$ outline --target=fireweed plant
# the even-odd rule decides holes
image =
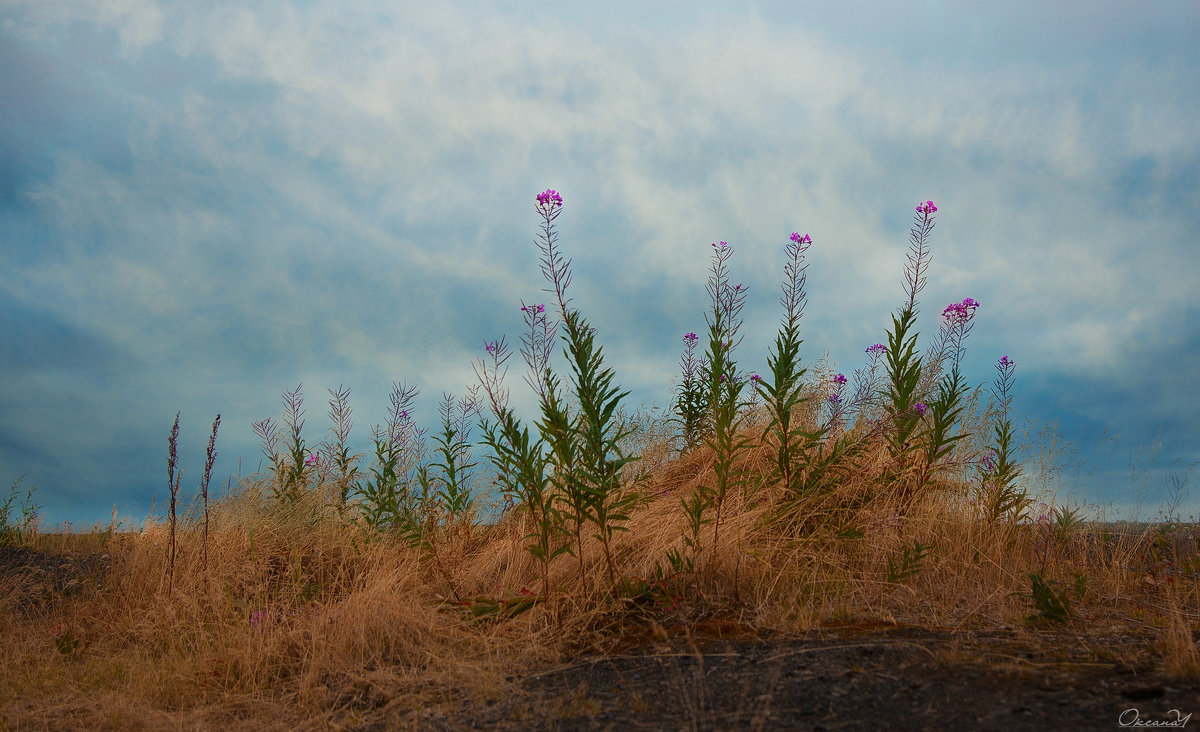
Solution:
[[[397,382],[392,388],[386,424],[372,428],[374,460],[367,477],[357,484],[353,492],[360,511],[359,524],[370,535],[397,533],[413,544],[419,543],[424,536],[425,524],[422,511],[429,497],[417,491],[416,473],[425,453],[425,432],[417,427],[410,415],[418,388]]]
[[[800,322],[806,305],[804,256],[813,238],[794,232],[786,246],[782,292],[783,322],[768,359],[768,376],[738,374],[735,357],[747,289],[731,283],[729,264],[735,249],[725,242],[711,244],[707,351],[697,358],[698,335],[685,334],[681,381],[673,407],[684,452],[703,443],[714,452],[713,479],[681,499],[686,528],[684,542],[694,559],[699,554],[701,527],[713,523],[712,543],[718,545],[725,501],[732,488],[749,486],[739,458],[754,441],[745,433],[751,405],[743,396],[747,380],[762,401],[768,418],[760,439],[773,447],[773,470],[758,483],[777,487],[792,505],[830,482],[872,435],[883,434],[891,455],[890,479],[910,504],[966,434],[954,432],[966,389],[959,368],[978,302],[969,297],[944,309],[941,331],[923,362],[916,350],[917,294],[923,289],[930,258],[929,239],[937,207],[929,200],[917,206],[905,273],[906,304],[893,316],[887,344],[868,347],[869,364],[855,373],[853,396],[846,396],[847,376],[835,373],[822,395],[823,423],[806,431],[798,418],[806,397],[800,360]],[[549,597],[549,563],[562,552],[574,555],[585,583],[584,538],[590,525],[601,545],[610,581],[617,580],[610,541],[628,519],[635,496],[623,478],[624,468],[637,457],[623,454],[620,443],[632,433],[616,415],[623,393],[595,341],[595,333],[567,295],[572,273],[558,246],[555,222],[562,209],[562,195],[551,189],[537,195],[541,268],[556,302],[552,321],[544,304],[520,304],[526,326],[521,351],[527,367],[526,382],[538,395],[541,415],[534,431],[522,425],[509,405],[503,382],[509,354],[503,340],[488,342],[475,368],[490,414],[482,421],[484,445],[507,504],[528,512],[533,528],[527,549],[542,565],[543,597]],[[399,534],[415,544],[427,543],[432,526],[457,526],[471,510],[469,420],[484,405],[475,392],[457,404],[447,395],[442,407],[442,430],[435,439],[438,461],[425,463],[423,437],[409,416],[416,389],[395,387],[387,430],[374,429],[375,460],[365,481],[353,482],[360,473],[346,445],[350,424],[346,390],[331,391],[332,440],[323,446],[322,460],[312,461],[302,438],[300,387],[283,395],[290,444],[282,451],[270,419],[255,425],[275,473],[277,498],[291,498],[308,484],[308,470],[337,485],[337,504],[345,508],[354,496],[359,523],[369,531]],[[560,339],[572,373],[566,381],[550,367],[554,343]],[[947,362],[950,370],[937,378],[935,390],[921,382],[939,374]],[[878,387],[881,364],[887,385]]]
[[[804,342],[799,337],[799,324],[806,303],[805,286],[807,265],[803,265],[803,257],[812,241],[810,235],[793,232],[785,249],[785,261],[781,303],[785,314],[768,362],[772,380],[768,381],[755,374],[752,379],[766,406],[767,424],[761,439],[774,447],[774,466],[764,482],[782,487],[783,499],[773,512],[773,522],[778,526],[792,525],[796,510],[805,499],[825,486],[868,445],[867,433],[839,434],[847,409],[844,396],[846,377],[840,373],[834,375],[822,407],[828,407],[828,417],[824,425],[807,432],[795,413],[808,399],[804,392],[803,377],[807,370],[800,365],[799,346]],[[865,390],[874,389],[874,365],[862,386]],[[830,435],[837,435],[837,440],[827,441]]]
[[[348,504],[352,487],[359,475],[357,456],[351,453],[349,445],[349,438],[353,423],[349,401],[350,389],[340,385],[337,390],[329,389],[330,397],[328,416],[331,424],[330,430],[332,439],[328,440],[322,453],[325,459],[317,462],[330,470],[330,477],[334,483],[337,503],[339,510],[344,511]]]
[[[695,332],[688,332],[683,336],[684,350],[680,360],[681,380],[677,388],[673,411],[676,417],[672,420],[682,428],[682,445],[679,452],[683,454],[703,443],[703,439],[708,429],[708,393],[703,375],[707,370],[709,364],[707,359],[703,357],[697,359],[695,351],[699,339]]]
[[[476,373],[488,398],[493,421],[485,418],[480,421],[484,442],[491,450],[489,457],[495,468],[507,503],[511,503],[518,510],[527,512],[534,529],[523,538],[532,542],[526,545],[526,550],[539,562],[542,588],[541,599],[550,602],[552,597],[549,576],[549,564],[554,558],[570,549],[569,536],[562,513],[557,508],[559,496],[554,493],[548,470],[550,463],[545,444],[538,434],[532,438],[528,427],[522,425],[509,404],[509,392],[503,385],[509,353],[503,339],[486,345],[487,358],[480,358],[475,365]],[[532,349],[525,351],[527,361],[536,375],[531,378],[531,385],[543,384],[544,371],[533,367],[543,362],[532,360],[532,353],[543,353]],[[536,333],[535,314],[544,315],[544,307],[530,312],[523,306],[530,329]]]
[[[709,329],[708,348],[705,358],[708,365],[702,372],[706,378],[709,433],[705,437],[705,443],[714,453],[714,484],[699,483],[692,497],[682,500],[693,533],[693,549],[698,551],[698,527],[704,523],[703,513],[711,509],[716,513],[713,519],[713,547],[717,546],[724,504],[731,488],[743,486],[745,478],[737,459],[751,444],[751,438],[742,431],[748,414],[742,394],[746,380],[738,374],[733,352],[742,340],[740,312],[745,303],[747,290],[742,284],[730,284],[728,264],[735,250],[726,242],[712,243],[711,274],[706,286],[712,306],[705,316]]]
[[[446,530],[452,533],[462,531],[470,533],[475,500],[471,490],[471,470],[477,463],[473,460],[470,440],[471,420],[479,411],[478,386],[457,402],[452,394],[444,394],[440,409],[442,430],[433,438],[440,461],[429,464],[438,470],[434,492],[438,507],[444,514],[442,521]],[[420,475],[423,486],[430,487],[431,483],[427,467]]]
[[[962,302],[949,304],[943,312],[938,351],[935,362],[939,371],[946,358],[950,359],[951,367],[938,383],[936,396],[928,403],[929,424],[923,433],[924,455],[917,481],[918,490],[927,483],[933,472],[939,467],[958,441],[966,437],[966,433],[950,434],[962,411],[962,400],[968,389],[961,375],[960,364],[965,349],[963,344],[973,325],[973,318],[979,302],[971,298],[965,298]]]
[[[503,338],[488,342],[474,367],[478,383],[462,400],[445,394],[431,459],[426,456],[425,435],[410,416],[417,388],[394,384],[386,427],[373,427],[374,461],[363,471],[348,446],[351,423],[347,389],[330,390],[331,437],[311,452],[304,441],[300,387],[283,395],[287,446],[281,446],[277,428],[270,418],[254,425],[268,457],[274,497],[288,503],[312,488],[325,487],[332,503],[370,537],[394,536],[431,554],[458,601],[463,601],[437,548],[471,534],[477,499],[470,435],[473,418],[479,418],[484,446],[506,509],[524,512],[530,528],[524,548],[538,561],[542,600],[551,600],[550,565],[562,553],[574,556],[583,585],[589,584],[585,538],[598,540],[610,584],[618,584],[612,538],[624,529],[636,501],[636,476],[628,468],[639,457],[626,453],[622,443],[634,433],[617,411],[628,393],[617,387],[591,326],[567,296],[573,273],[558,244],[556,222],[564,202],[555,190],[547,190],[536,196],[542,271],[554,304],[520,304],[526,328],[521,340],[526,382],[539,398],[539,420],[527,426],[515,415],[504,383],[510,354]],[[734,352],[740,341],[746,287],[731,282],[732,246],[725,242],[711,244],[707,349],[698,355],[700,336],[687,332],[673,409],[682,454],[703,445],[712,452],[712,477],[679,498],[684,520],[683,553],[672,549],[674,569],[697,569],[703,528],[712,523],[711,547],[719,547],[729,491],[767,488],[776,506],[770,516],[796,528],[791,516],[809,497],[831,490],[876,437],[882,437],[890,457],[883,476],[909,507],[967,434],[956,430],[966,389],[961,373],[964,345],[980,303],[970,297],[944,308],[940,332],[923,360],[916,352],[917,295],[925,285],[936,206],[929,200],[917,206],[905,273],[905,303],[893,317],[887,341],[867,348],[868,365],[854,372],[853,392],[847,395],[848,377],[838,372],[819,385],[806,386],[800,356],[800,323],[806,304],[806,254],[813,238],[793,232],[785,248],[781,327],[770,352],[766,376],[739,374]],[[1023,493],[1015,486],[1021,470],[1011,457],[1012,426],[1007,417],[1012,364],[1005,356],[995,394],[1001,405],[1001,422],[980,479],[988,519],[1019,513]],[[761,397],[766,420],[757,441],[770,448],[772,470],[762,475],[750,472],[744,457],[757,440],[748,428],[757,403],[746,398],[747,384],[753,397]],[[812,427],[802,423],[803,406],[814,392],[820,400]],[[557,342],[571,371],[564,379],[550,364]]]
[[[1012,440],[1014,429],[1008,413],[1012,397],[1011,392],[1014,380],[1015,362],[1005,354],[996,364],[997,373],[993,387],[994,404],[999,413],[997,422],[993,426],[995,441],[980,463],[980,478],[981,504],[985,520],[995,523],[1007,518],[1014,524],[1023,519],[1031,503],[1029,496],[1017,483],[1022,471],[1020,464],[1014,461]]]
[[[910,249],[907,255],[904,285],[907,301],[893,317],[886,354],[887,389],[884,394],[885,416],[891,427],[885,432],[893,464],[890,473],[905,504],[911,506],[924,487],[938,460],[944,457],[962,436],[949,434],[961,410],[959,404],[965,390],[958,369],[963,340],[969,330],[971,318],[978,303],[968,297],[963,303],[948,307],[944,313],[948,323],[936,348],[936,361],[940,361],[947,347],[954,355],[954,369],[938,383],[937,395],[928,395],[920,388],[923,371],[922,358],[916,355],[917,334],[914,327],[917,314],[917,295],[924,288],[931,256],[929,238],[935,224],[933,215],[938,209],[931,200],[917,205],[914,225],[910,232]]]
[[[0,656],[23,662],[1,680],[11,703],[0,706],[0,727],[133,725],[160,718],[166,726],[215,726],[228,723],[231,698],[250,727],[405,726],[429,709],[467,709],[517,678],[594,648],[604,653],[653,636],[666,644],[716,629],[805,631],[830,624],[997,627],[1029,614],[1073,624],[1079,635],[1151,627],[1166,613],[1165,670],[1193,668],[1195,618],[1183,604],[1200,580],[1200,530],[1182,523],[1157,537],[1080,525],[1067,508],[1031,514],[1009,408],[1016,365],[1000,357],[992,400],[976,414],[972,396],[963,401],[964,347],[980,303],[962,298],[941,311],[941,331],[927,350],[917,351],[916,300],[927,266],[934,205],[920,203],[903,305],[853,375],[800,360],[804,251],[814,238],[796,235],[785,252],[783,318],[758,374],[737,351],[741,289],[731,248],[699,243],[714,257],[708,332],[684,337],[687,395],[669,427],[655,418],[621,416],[624,396],[593,332],[567,298],[570,273],[554,235],[563,197],[550,190],[538,196],[543,271],[553,287],[544,304],[519,303],[525,334],[518,340],[536,407],[519,419],[506,387],[506,369],[512,362],[504,338],[485,343],[476,366],[479,390],[441,399],[440,426],[427,435],[414,418],[415,387],[393,384],[385,425],[374,427],[359,455],[352,448],[349,390],[330,391],[330,430],[313,446],[300,432],[300,389],[287,392],[278,429],[271,419],[256,424],[268,460],[242,489],[215,502],[208,539],[198,512],[184,513],[173,533],[164,519],[110,537],[116,569],[103,576],[103,591],[69,584],[60,601],[41,581],[7,583],[0,594]],[[17,500],[0,498],[0,543],[58,544],[65,550],[94,539],[64,532],[38,535],[33,506],[8,520]],[[473,509],[495,485],[506,501],[495,524],[475,523]],[[168,483],[179,492],[178,422],[169,441]],[[562,719],[532,719],[532,727],[561,726],[579,707],[561,708]],[[655,465],[643,491],[635,469]]]
[[[602,546],[610,582],[616,582],[616,569],[612,558],[611,543],[614,531],[620,530],[637,495],[622,484],[622,469],[638,458],[624,454],[621,443],[631,432],[616,416],[616,410],[628,392],[622,392],[614,384],[615,372],[603,365],[602,350],[595,342],[595,331],[576,308],[571,307],[566,291],[571,281],[570,264],[556,247],[557,235],[554,225],[563,205],[561,195],[551,189],[539,194],[536,210],[544,221],[539,236],[543,275],[554,286],[546,291],[556,296],[563,333],[564,355],[570,363],[572,393],[578,405],[578,413],[571,415],[558,379],[547,364],[544,369],[541,428],[551,443],[554,483],[567,499],[581,572],[586,581],[582,555],[582,526],[589,521],[595,525]]]
[[[847,415],[860,415],[873,409],[879,401],[878,386],[878,373],[881,358],[887,349],[884,345],[876,343],[865,350],[869,358],[869,362],[866,367],[854,370],[854,390],[853,395],[847,406]]]
[[[508,392],[503,388],[504,364],[509,355],[502,340],[489,342],[485,348],[491,360],[481,359],[475,366],[491,406],[491,419],[484,422],[485,443],[492,449],[491,459],[505,490],[520,502],[536,526],[527,549],[541,564],[544,597],[549,597],[548,565],[551,559],[564,552],[575,555],[582,581],[587,582],[583,540],[586,527],[593,524],[600,540],[610,583],[616,584],[616,568],[611,551],[614,532],[622,530],[637,495],[624,481],[624,469],[638,457],[625,454],[621,444],[632,432],[618,417],[620,402],[627,394],[614,385],[615,372],[603,365],[602,349],[595,343],[595,332],[566,294],[571,281],[570,263],[558,249],[555,222],[563,207],[562,196],[550,188],[537,196],[535,209],[543,221],[538,239],[543,277],[553,286],[545,291],[555,296],[559,321],[551,324],[544,305],[521,305],[527,328],[522,352],[529,370],[526,380],[538,394],[541,414],[538,439],[533,440],[508,406]],[[550,365],[551,347],[560,329],[564,355],[571,367],[570,391]],[[568,396],[573,398],[575,409],[568,405]]]
[[[302,383],[291,391],[285,391],[282,396],[284,406],[283,423],[288,431],[287,455],[281,454],[279,442],[278,426],[270,417],[255,423],[252,428],[260,438],[264,453],[270,462],[269,469],[274,477],[272,490],[276,498],[292,502],[298,500],[309,488],[310,466],[306,461],[309,453],[302,435],[305,422],[303,405],[302,388]]]
[[[819,435],[804,430],[796,413],[805,400],[802,378],[807,370],[800,366],[799,350],[803,341],[800,337],[799,325],[806,303],[805,283],[807,266],[803,259],[812,241],[811,235],[793,232],[785,249],[784,278],[780,302],[784,310],[784,318],[768,359],[769,379],[757,378],[755,384],[767,408],[768,422],[762,436],[774,446],[774,465],[770,480],[777,480],[786,495],[793,495],[798,491],[801,477],[801,456],[811,449]]]

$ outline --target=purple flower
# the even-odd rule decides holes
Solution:
[[[563,206],[563,200],[556,190],[552,189],[549,189],[537,195],[537,201],[540,207],[546,210],[551,210]]]
[[[873,355],[882,353],[886,351],[886,347],[882,344],[877,343],[867,348],[865,352]]]
[[[831,403],[836,405],[840,403],[842,398],[840,394],[834,391],[828,398]]]
[[[543,304],[537,304],[539,305],[527,306],[523,305],[520,309],[525,312],[536,313],[543,313],[545,309]]]
[[[750,376],[752,381],[759,382],[763,379],[762,378],[759,374],[755,373]]]
[[[942,314],[945,319],[964,323],[970,320],[980,303],[972,298],[966,298],[960,303],[952,303],[945,308]]]
[[[929,200],[924,203],[917,206],[915,210],[919,213],[930,214],[938,210],[933,201]]]
[[[791,241],[798,244],[810,244],[812,240],[809,234],[800,235],[798,232],[793,232],[790,237]]]
[[[718,244],[713,242],[712,246],[721,250],[725,250],[728,246],[727,242],[722,241]]]
[[[999,360],[999,364],[1002,368],[1014,365],[1014,362],[1006,355]]]
[[[689,332],[683,337],[685,341],[692,342],[696,341],[698,337],[694,332]]]
[[[847,381],[846,375],[839,373],[833,377],[833,381],[838,384],[845,384]]]
[[[928,409],[927,405],[921,402],[917,402],[919,403],[914,404],[913,408],[917,413],[918,415],[923,416],[925,415]]]
[[[318,461],[318,457],[316,454],[310,453],[307,457],[305,461],[306,465],[310,466],[315,465]]]
[[[989,471],[995,468],[995,463],[996,453],[989,449],[982,457],[981,461],[984,468]]]

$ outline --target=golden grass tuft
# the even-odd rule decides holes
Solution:
[[[179,534],[173,583],[168,591],[168,528],[149,522],[141,531],[113,535],[105,547],[114,562],[99,588],[73,592],[36,607],[22,605],[30,578],[9,573],[0,582],[0,723],[10,728],[347,728],[371,719],[408,720],[506,694],[516,677],[585,651],[602,652],[645,642],[702,635],[704,630],[801,632],[827,626],[914,625],[951,629],[1018,627],[1040,622],[1028,575],[1037,574],[1071,604],[1068,626],[1080,639],[1147,625],[1160,634],[1162,670],[1182,675],[1200,674],[1200,657],[1194,638],[1200,613],[1196,526],[1113,533],[1110,526],[1088,525],[1060,535],[1043,523],[985,524],[972,513],[967,486],[946,476],[911,505],[882,479],[888,458],[883,444],[869,445],[817,492],[799,500],[762,481],[772,464],[769,445],[747,450],[740,466],[748,482],[728,495],[716,547],[711,524],[702,531],[694,572],[672,570],[667,553],[686,551],[680,499],[712,478],[713,455],[704,447],[673,458],[662,440],[646,445],[652,472],[639,484],[640,501],[613,546],[621,581],[609,586],[597,540],[586,551],[587,581],[581,580],[575,559],[562,555],[551,564],[552,596],[523,611],[518,599],[540,590],[539,565],[527,552],[528,517],[512,509],[495,522],[439,539],[440,567],[426,553],[388,537],[370,537],[351,524],[318,490],[289,506],[274,502],[255,478],[212,507],[205,571],[202,530],[192,521]],[[63,538],[41,537],[35,549],[67,550]],[[453,602],[451,587],[460,590],[467,602]]]

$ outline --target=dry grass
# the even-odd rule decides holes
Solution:
[[[1200,615],[1196,526],[1114,534],[1095,524],[1056,533],[1048,525],[985,524],[973,516],[964,483],[939,482],[907,510],[879,479],[888,455],[882,446],[866,450],[825,490],[802,501],[789,501],[755,480],[769,469],[769,447],[747,451],[741,463],[751,481],[728,497],[719,546],[711,546],[711,525],[703,532],[695,572],[672,572],[666,554],[684,549],[680,498],[711,477],[713,454],[702,448],[674,460],[660,447],[626,531],[615,534],[615,555],[622,581],[609,587],[598,541],[587,551],[588,584],[582,583],[575,560],[563,555],[551,565],[553,596],[523,611],[522,598],[540,588],[539,565],[525,549],[526,520],[521,510],[441,541],[441,569],[422,551],[385,537],[371,540],[331,509],[318,490],[293,505],[280,505],[253,480],[212,509],[205,571],[202,527],[187,522],[178,538],[173,584],[168,579],[170,535],[166,525],[148,525],[138,533],[76,537],[38,536],[35,549],[54,552],[108,551],[115,563],[99,589],[73,592],[36,607],[24,606],[16,574],[0,579],[0,722],[8,728],[348,728],[378,717],[416,726],[430,707],[446,709],[505,695],[515,677],[586,651],[611,651],[649,639],[690,636],[706,627],[799,632],[830,625],[909,624],[941,628],[991,628],[1049,622],[1032,595],[1030,573],[1044,579],[1070,608],[1065,624],[1087,649],[1089,636],[1135,629],[1159,634],[1162,670],[1187,676],[1200,673],[1195,636]],[[678,678],[680,693],[692,694],[696,715],[704,714],[704,688]],[[471,600],[450,602],[451,583]]]

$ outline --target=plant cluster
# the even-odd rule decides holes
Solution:
[[[563,195],[548,189],[535,198],[545,302],[521,302],[523,379],[536,397],[536,415],[519,416],[506,383],[511,352],[504,337],[487,341],[474,366],[477,382],[459,395],[444,393],[432,432],[417,426],[415,386],[393,383],[384,424],[374,426],[365,453],[351,447],[350,389],[329,390],[329,433],[314,445],[306,439],[302,385],[283,393],[283,417],[256,422],[267,468],[209,505],[219,417],[214,421],[199,490],[190,510],[179,513],[178,414],[168,437],[169,518],[117,533],[115,515],[103,546],[121,558],[101,587],[75,584],[47,618],[36,615],[42,585],[13,583],[0,597],[0,651],[45,673],[0,670],[0,687],[45,700],[62,688],[72,699],[51,726],[133,726],[149,717],[164,726],[214,726],[238,719],[295,727],[318,717],[325,726],[355,727],[402,695],[416,706],[461,696],[465,678],[494,691],[521,670],[591,648],[611,649],[632,639],[687,637],[706,622],[795,630],[862,620],[960,626],[1068,622],[1078,632],[1137,597],[1149,598],[1130,610],[1140,627],[1162,627],[1165,666],[1171,673],[1196,673],[1200,657],[1191,635],[1200,603],[1200,531],[1170,511],[1162,527],[1141,533],[1085,523],[1078,508],[1032,502],[1011,409],[1016,363],[1003,355],[985,407],[964,380],[965,345],[982,304],[969,296],[942,309],[939,332],[924,350],[918,349],[918,302],[930,265],[936,204],[920,202],[911,228],[901,304],[852,376],[801,358],[809,234],[792,233],[783,247],[782,318],[762,373],[743,368],[741,314],[748,291],[736,282],[732,244],[711,244],[705,336],[687,331],[669,418],[630,412],[596,331],[571,299],[572,264],[557,240]],[[0,544],[81,544],[84,534],[40,535],[31,489],[14,517],[19,480],[0,510]],[[45,726],[47,718],[34,700],[28,712],[0,717],[0,726]],[[97,687],[121,704],[103,707]]]
[[[829,524],[846,536],[848,516],[875,500],[897,498],[900,515],[912,510],[946,469],[975,463],[979,470],[977,505],[990,523],[1020,521],[1030,500],[1021,485],[1009,409],[1014,362],[1003,356],[994,394],[994,442],[981,457],[966,447],[970,434],[960,425],[969,389],[961,373],[965,348],[980,302],[969,297],[944,307],[939,333],[922,357],[917,351],[918,296],[927,280],[937,205],[928,200],[917,204],[903,283],[905,301],[893,316],[886,341],[867,347],[868,363],[855,371],[852,393],[842,372],[810,379],[800,356],[810,235],[793,231],[783,249],[782,321],[768,357],[766,374],[740,372],[737,358],[747,289],[732,280],[733,245],[712,243],[706,340],[686,332],[672,411],[681,458],[702,447],[711,457],[710,472],[678,498],[683,529],[667,564],[695,575],[706,545],[710,560],[719,546],[730,495],[766,501],[774,507],[763,525],[794,533]],[[478,382],[460,401],[446,393],[441,404],[441,429],[431,438],[411,417],[417,389],[400,383],[393,387],[387,425],[373,428],[373,459],[365,468],[348,446],[351,423],[348,389],[330,390],[331,437],[311,450],[304,440],[301,387],[283,393],[284,438],[271,418],[254,424],[268,459],[269,488],[276,501],[293,502],[306,493],[323,490],[338,510],[371,538],[393,536],[429,552],[440,566],[437,544],[471,532],[483,492],[475,484],[471,421],[477,417],[493,482],[503,500],[502,514],[520,515],[528,527],[526,549],[540,567],[541,602],[552,598],[552,566],[560,555],[573,555],[580,580],[588,584],[587,542],[597,540],[610,589],[620,575],[614,556],[614,538],[624,529],[639,498],[636,455],[627,451],[635,429],[621,419],[623,392],[605,361],[594,329],[570,298],[571,264],[559,245],[556,221],[564,208],[561,194],[551,188],[536,196],[542,271],[552,304],[522,302],[524,379],[538,398],[540,418],[526,424],[511,406],[505,379],[511,354],[504,338],[487,342],[474,367]],[[876,447],[887,448],[878,476],[882,494],[834,497],[840,484],[878,458]],[[565,375],[552,365],[556,344],[568,366]],[[770,469],[755,468],[752,456],[768,451]],[[903,554],[901,576],[924,554]],[[813,517],[813,500],[822,501],[824,515]]]

